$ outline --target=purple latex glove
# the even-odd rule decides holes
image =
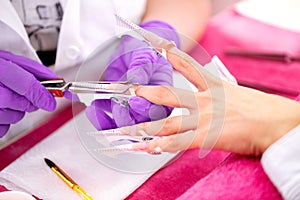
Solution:
[[[36,110],[39,108],[49,111],[53,111],[56,106],[56,102],[53,96],[41,85],[37,79],[52,79],[58,77],[51,70],[39,63],[24,57],[15,55],[6,51],[0,50],[0,137],[4,136],[11,124],[17,123],[19,121],[23,118],[26,112],[31,112]]]
[[[106,71],[105,78],[108,81],[123,81],[130,80],[131,83],[136,83],[144,85],[173,85],[172,74],[172,65],[156,51],[145,42],[136,39],[130,36],[124,36],[118,49],[112,56],[111,61],[108,66]],[[125,107],[111,100],[95,100],[86,110],[86,114],[91,122],[98,130],[102,130],[125,126],[148,121],[161,119],[167,117],[171,112],[173,108],[154,104],[140,97],[133,97],[129,99],[129,107]],[[153,32],[168,40],[174,41],[179,48],[179,37],[174,29],[167,23],[160,21],[150,21],[140,25],[145,29]],[[106,114],[108,113],[112,114],[113,118]]]

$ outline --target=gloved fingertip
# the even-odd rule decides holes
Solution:
[[[88,119],[97,130],[101,130],[101,126],[100,128],[97,118],[97,116],[95,110],[93,106],[90,106],[85,109],[85,113]]]
[[[160,105],[152,104],[148,112],[149,114],[149,118],[152,120],[157,120],[162,119],[168,117],[169,113],[168,115],[168,109],[164,106]]]
[[[144,68],[140,66],[138,67],[134,67],[128,70],[126,74],[127,78],[128,81],[129,79],[131,83],[137,83],[143,85],[145,85],[149,83],[150,79],[150,74],[146,74],[148,73],[143,69]]]
[[[77,94],[74,94],[67,90],[64,92],[64,97],[67,99],[72,101],[73,102],[80,102],[80,100]]]
[[[31,82],[31,86],[30,88],[26,88],[26,90],[23,95],[25,97],[32,103],[32,105],[44,110],[47,111],[51,112],[55,110],[56,106],[56,101],[52,94],[35,79],[32,79]]]
[[[92,106],[98,107],[102,109],[103,111],[111,113],[112,111],[111,104],[111,100],[109,99],[98,99],[96,100],[95,100],[92,102]]]
[[[166,111],[168,116],[171,114],[174,108],[169,106],[165,106]]]
[[[130,106],[131,109],[140,114],[146,113],[147,109],[148,111],[151,105],[151,101],[150,103],[149,101],[145,99],[140,97],[134,96],[135,97],[131,97],[128,102]]]
[[[33,112],[39,109],[35,106],[32,105],[30,106],[24,111],[29,112]]]
[[[123,106],[117,103],[113,102],[112,105],[112,111],[113,117],[116,123],[117,127],[120,127],[134,125],[135,123],[135,121],[133,117],[131,116],[129,108]]]
[[[151,121],[151,120],[148,115],[147,113],[146,117],[144,112],[143,115],[134,111],[133,109],[130,109],[130,112],[133,117],[135,120],[135,122],[136,124],[145,122],[150,121]]]
[[[143,28],[157,34],[162,37],[170,41],[173,41],[180,50],[181,47],[181,43],[180,38],[174,27],[168,23],[164,21],[158,20],[149,20],[139,25]]]
[[[38,110],[38,107],[35,106],[29,101],[24,97],[22,96],[17,96],[13,99],[16,100],[15,104],[19,105],[21,107],[11,107],[11,109],[20,111],[31,112]]]
[[[14,114],[12,118],[10,118],[10,123],[9,121],[10,124],[14,124],[18,122],[24,118],[25,114],[25,112],[18,111],[14,111],[13,110]]]
[[[154,104],[145,99],[138,97],[131,97],[128,102],[130,106],[131,112],[138,123],[148,120],[157,120],[165,118],[168,116],[169,116],[173,109],[174,108],[170,107],[159,105]]]
[[[98,108],[94,106],[90,106],[85,109],[85,113],[87,117],[94,127],[98,130],[104,130],[109,129],[116,128],[116,124],[115,123],[105,112]]]
[[[0,138],[1,138],[8,132],[10,125],[0,125]]]
[[[37,103],[37,107],[38,107],[46,111],[51,112],[55,110],[56,108],[56,102],[55,98],[51,95],[44,95],[46,96],[42,98],[45,99],[39,103]]]
[[[42,65],[42,69],[38,71],[34,71],[30,69],[26,68],[26,66],[22,66],[30,72],[34,74],[34,76],[40,80],[44,80],[55,79],[59,78],[57,74],[56,74],[49,68]],[[40,67],[41,69],[41,65],[37,66],[35,67]]]

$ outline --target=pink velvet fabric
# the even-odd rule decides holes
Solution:
[[[258,158],[241,156],[232,154],[223,164],[218,167],[207,176],[199,181],[192,187],[181,196],[176,199],[181,200],[215,200],[219,199],[226,200],[246,200],[261,200],[259,199],[268,200],[278,200],[282,199],[281,195],[280,195],[267,176],[264,172],[260,163],[260,159]]]
[[[203,158],[199,158],[199,149],[194,149],[192,150],[188,150],[171,162],[161,169],[156,173],[126,199],[127,200],[138,200],[142,199],[153,200],[157,200],[161,199],[166,200],[171,200],[175,199],[181,195],[187,190],[204,177],[206,176],[228,157],[229,153],[220,151],[211,151],[207,156]]]
[[[244,17],[232,9],[229,9],[215,16],[209,21],[206,33],[200,43],[207,51],[211,55],[217,55],[229,70],[238,80],[240,84],[260,89],[265,91],[282,95],[287,97],[294,98],[300,93],[300,86],[299,82],[300,78],[300,62],[284,63],[284,62],[253,58],[226,55],[224,52],[226,49],[234,47],[246,50],[265,52],[283,52],[298,56],[300,56],[300,33],[282,29],[272,26],[250,18]],[[193,51],[193,56],[196,58],[200,51]]]

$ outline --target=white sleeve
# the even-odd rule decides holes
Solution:
[[[261,160],[263,168],[273,183],[277,188],[283,197],[284,199],[293,200],[300,200],[300,124],[287,134],[268,148],[264,153]]]

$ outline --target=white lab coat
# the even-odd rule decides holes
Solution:
[[[261,159],[262,165],[266,173],[282,195],[283,198],[287,200],[300,200],[300,155],[299,157],[300,149],[300,124],[287,134],[272,145],[265,151]]]
[[[64,12],[57,50],[57,56],[55,66],[55,70],[58,71],[75,65],[82,62],[97,48],[101,47],[102,44],[116,34],[116,24],[114,16],[114,13],[117,13],[136,22],[138,22],[143,13],[146,0],[126,1],[126,5],[124,1],[114,0],[89,1],[77,0],[70,1],[66,0],[61,0],[61,2]],[[8,51],[38,60],[34,50],[31,45],[27,36],[25,29],[16,12],[9,0],[4,0],[1,2],[0,13],[0,23],[1,39],[0,48]],[[126,12],[128,7],[130,8],[130,12]]]
[[[102,48],[102,53],[106,51],[107,44],[116,38],[116,23],[114,13],[116,13],[137,23],[138,23],[144,12],[146,0],[132,0],[128,1],[118,0],[69,0],[60,0],[64,13],[60,30],[56,59],[54,67],[54,71],[60,76],[68,80],[86,79],[88,75],[88,80],[92,80],[98,78],[104,69],[101,69],[104,59],[100,58],[90,65],[96,69],[80,69],[82,63],[87,63],[86,61],[95,51],[99,52]],[[4,50],[39,61],[34,49],[31,45],[25,29],[12,3],[8,0],[1,0],[0,13],[0,32],[1,36],[0,49]],[[11,127],[6,137],[8,139],[20,133],[33,127],[38,123],[51,115],[42,111],[27,114],[23,120]],[[61,103],[67,100],[58,100],[58,109]],[[1,142],[5,142],[5,139],[1,139],[0,146],[1,148]],[[95,77],[95,70],[98,72]],[[107,58],[109,55],[103,55]],[[85,76],[80,75],[83,73]]]

